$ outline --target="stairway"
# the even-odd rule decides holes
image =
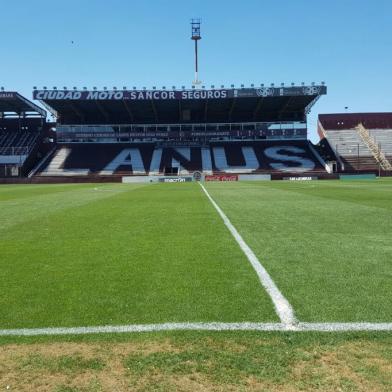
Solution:
[[[356,128],[355,128],[362,139],[372,153],[374,157],[380,165],[381,168],[386,171],[388,170],[392,170],[392,166],[390,162],[388,161],[383,153],[370,135],[369,131],[364,127],[362,123],[359,123]]]
[[[71,150],[67,148],[60,148],[54,156],[45,170],[41,172],[41,176],[70,176],[87,175],[89,172],[89,170],[83,169],[63,169],[63,165],[68,156],[71,152]]]

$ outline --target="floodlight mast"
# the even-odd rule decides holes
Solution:
[[[195,44],[195,80],[193,81],[193,85],[197,85],[201,84],[201,82],[198,78],[198,42],[201,38],[200,31],[201,20],[202,19],[199,18],[195,19],[191,19],[191,30],[192,34],[191,39],[194,40]]]

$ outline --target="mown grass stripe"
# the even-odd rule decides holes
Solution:
[[[277,314],[282,322],[283,323],[292,326],[297,323],[292,306],[290,304],[280,291],[271,277],[252,250],[247,244],[225,214],[210,195],[204,186],[200,182],[200,185],[207,197],[218,213],[221,217],[224,223],[253,267],[257,274],[262,285],[270,296],[275,308]]]

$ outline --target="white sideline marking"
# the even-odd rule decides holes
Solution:
[[[297,323],[292,306],[290,304],[280,291],[266,270],[262,265],[257,257],[241,236],[221,209],[213,199],[203,185],[199,183],[208,198],[219,214],[241,249],[244,253],[256,272],[262,285],[270,296],[274,305],[276,312],[282,323],[294,329]]]
[[[308,331],[331,332],[370,331],[392,331],[392,323],[371,323],[367,322],[347,323],[298,323],[294,326],[283,323],[265,323],[245,322],[233,323],[211,322],[199,323],[172,323],[129,325],[109,326],[69,327],[35,328],[27,329],[6,329],[0,330],[0,336],[27,336],[50,335],[73,335],[119,333],[161,332],[162,331],[282,331],[301,332]]]

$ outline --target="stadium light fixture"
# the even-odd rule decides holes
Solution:
[[[231,88],[234,88],[235,87],[234,84],[231,84]]]
[[[57,90],[57,87],[55,86],[53,86],[53,90]]]
[[[195,89],[195,85],[192,85],[192,89]]]
[[[146,90],[146,87],[143,87],[143,90]]]
[[[156,90],[156,86],[153,86],[152,89],[155,90]]]
[[[241,84],[241,88],[244,88],[244,84]]]
[[[211,85],[211,89],[214,89],[216,87],[213,85]]]
[[[97,89],[96,85],[95,87],[94,85],[93,90],[96,91]]]
[[[284,85],[284,83],[281,83],[281,87],[285,86]]]
[[[135,86],[133,86],[133,90],[137,90],[137,87]]]
[[[35,86],[33,86],[33,90],[37,90],[37,87]],[[4,91],[4,87],[1,87],[2,91]]]
[[[205,89],[205,86],[204,85],[200,86],[203,88],[201,89]]]
[[[264,87],[264,83],[263,83],[259,85],[261,86],[259,87]]]
[[[293,82],[292,81],[291,86],[294,86],[296,84]]]
[[[4,91],[4,87],[2,86],[0,89],[2,91]]]
[[[172,86],[172,90],[176,90],[176,86]]]
[[[162,90],[166,90],[166,87],[164,86],[162,86]]]
[[[254,84],[253,83],[250,85],[253,89],[254,88]]]
[[[221,85],[221,89],[224,89],[224,85]]]
[[[87,91],[87,87],[83,87],[83,90]]]
[[[303,82],[300,83],[302,84],[300,85],[305,86],[305,83]]]
[[[107,88],[106,86],[102,88],[104,89],[102,90],[105,90],[106,92]]]
[[[123,90],[127,90],[127,87],[125,86],[123,86]]]
[[[45,90],[47,90],[47,87],[45,86],[42,88]]]
[[[113,89],[113,91],[116,91],[117,89],[118,88],[114,86]]]
[[[315,82],[312,82],[311,85],[314,86],[315,86]]]
[[[63,86],[63,90],[67,90],[67,87],[65,86]]]
[[[274,87],[275,84],[273,83],[271,83],[271,87]]]
[[[75,87],[74,85],[73,90],[75,90],[76,92],[77,88],[76,85]]]
[[[325,82],[323,81],[322,80],[321,85],[325,85]]]
[[[182,90],[185,90],[187,88],[184,86],[182,86]]]

